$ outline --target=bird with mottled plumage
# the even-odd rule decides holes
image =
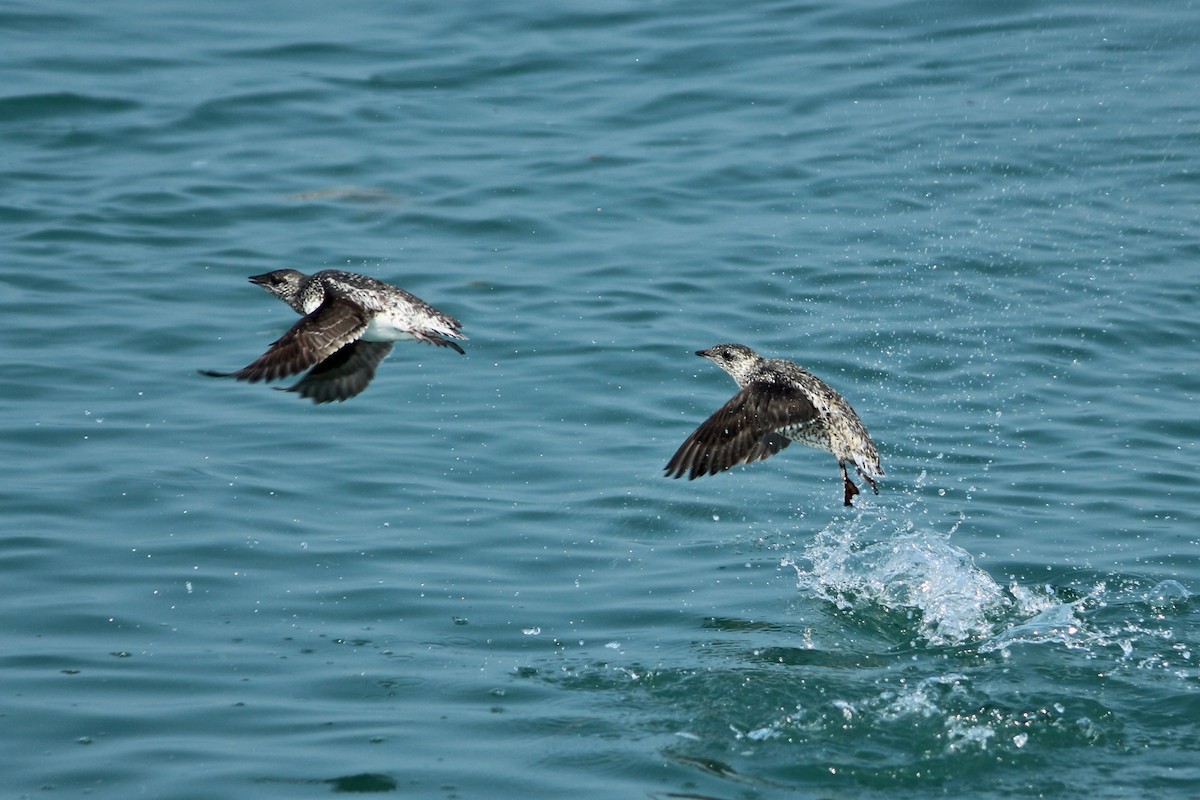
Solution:
[[[829,385],[795,363],[782,359],[765,359],[743,344],[721,344],[696,352],[725,370],[736,382],[740,390],[687,438],[664,468],[667,475],[676,479],[687,473],[689,480],[727,470],[733,466],[765,459],[794,442],[832,453],[838,460],[844,485],[844,505],[849,506],[859,490],[846,473],[847,460],[878,495],[878,489],[873,477],[884,476],[875,444],[851,405]]]
[[[341,402],[362,392],[372,379],[379,364],[389,354],[395,341],[414,340],[454,349],[461,354],[465,352],[453,339],[465,340],[459,321],[402,289],[362,274],[327,269],[308,276],[294,269],[282,269],[249,278],[304,316],[260,357],[235,373],[203,371],[205,375],[255,382],[275,380],[308,371],[300,381],[285,389],[317,403]]]

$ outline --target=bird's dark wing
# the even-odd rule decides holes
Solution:
[[[682,444],[665,468],[666,475],[677,478],[688,472],[689,479],[726,470],[733,466],[767,458],[785,448],[790,440],[777,432],[782,429],[811,422],[817,418],[818,412],[806,394],[790,384],[772,383],[751,383],[739,392],[698,427]]]
[[[357,340],[367,328],[368,320],[363,309],[355,304],[335,297],[327,301],[300,320],[255,361],[229,376],[250,382],[275,380],[302,372],[321,363],[348,344]]]
[[[373,378],[377,367],[393,348],[393,342],[373,342],[360,339],[342,347],[307,373],[300,381],[286,389],[318,404],[346,400],[362,392]]]

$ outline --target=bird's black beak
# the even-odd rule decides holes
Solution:
[[[702,357],[707,357],[708,355],[708,351],[706,350],[697,350],[699,351],[695,351],[695,355]]]
[[[260,286],[264,286],[268,283],[269,273],[266,274],[251,276],[248,280],[252,283]]]

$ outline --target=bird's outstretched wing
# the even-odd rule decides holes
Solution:
[[[366,329],[369,321],[363,309],[352,303],[336,298],[327,301],[299,321],[281,337],[260,357],[242,369],[231,373],[203,373],[219,377],[230,377],[250,382],[269,381],[300,373],[319,364],[350,343],[358,340]]]
[[[733,466],[767,458],[783,449],[791,441],[779,432],[790,427],[812,424],[819,416],[816,408],[805,393],[787,384],[764,382],[749,384],[701,424],[683,443],[665,467],[667,476],[678,478],[687,473],[690,479],[723,471]]]
[[[377,367],[393,348],[393,342],[373,342],[360,339],[344,346],[312,369],[299,382],[285,389],[319,404],[336,401],[340,402],[355,396],[363,391],[373,378]]]

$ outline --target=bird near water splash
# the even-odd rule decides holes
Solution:
[[[338,270],[323,270],[308,276],[294,269],[282,269],[249,278],[304,316],[260,357],[237,372],[201,371],[206,375],[254,382],[275,380],[308,371],[302,379],[286,389],[318,403],[347,400],[363,391],[372,379],[379,364],[389,354],[395,341],[416,340],[465,352],[453,339],[464,340],[459,321],[402,289],[367,276]]]
[[[783,449],[792,441],[832,453],[837,458],[844,485],[844,505],[850,506],[859,489],[848,477],[846,466],[848,460],[877,495],[879,490],[873,478],[884,475],[875,444],[853,408],[838,392],[811,373],[784,359],[766,359],[741,344],[721,344],[695,352],[725,370],[737,383],[740,391],[706,420],[685,440],[664,469],[668,477],[678,478],[687,473],[690,480],[767,458]]]

